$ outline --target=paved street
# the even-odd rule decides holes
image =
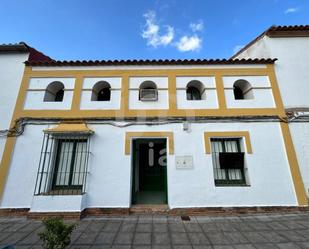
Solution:
[[[103,218],[87,218],[79,221],[77,226],[72,235],[72,239],[71,248],[112,248],[127,249],[131,248],[148,249],[162,249],[177,248],[182,249],[193,248],[200,249],[204,248],[211,249],[224,249],[235,248],[239,249],[264,248],[279,248],[283,249],[298,248],[309,248],[309,213],[301,213],[299,214],[279,214],[257,215],[227,216],[190,216],[191,221],[182,221],[180,217],[152,216],[135,216]],[[42,222],[17,218],[6,219],[0,218],[0,248],[10,244],[19,249],[24,248],[41,248],[40,242],[37,233],[43,230]]]

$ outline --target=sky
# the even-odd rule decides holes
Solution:
[[[229,58],[238,50],[272,25],[301,25],[309,24],[309,0],[0,0],[0,44],[14,43],[23,41],[56,60],[93,60],[138,59],[204,59]]]

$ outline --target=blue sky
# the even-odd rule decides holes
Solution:
[[[245,45],[271,25],[286,25],[309,24],[309,0],[157,0],[38,0],[1,0],[0,19],[0,43],[11,43],[23,41],[34,47],[55,59],[63,60],[100,59],[146,59],[223,58],[229,58],[235,49]]]

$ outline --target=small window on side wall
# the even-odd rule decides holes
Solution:
[[[64,87],[63,83],[56,81],[58,82],[53,82],[48,85],[45,92],[44,98],[44,102],[61,102],[63,101],[64,93]]]
[[[140,85],[139,90],[139,100],[142,101],[157,101],[158,99],[158,91],[157,87],[155,83],[151,81],[145,81]]]
[[[205,89],[203,84],[199,81],[193,80],[187,84],[186,90],[186,94],[187,100],[201,100],[206,98]]]
[[[109,83],[104,81],[99,81],[101,82],[97,82],[93,87],[92,92],[91,101],[110,101],[111,95],[111,87]]]
[[[252,87],[250,83],[248,81],[244,80],[238,80],[234,83],[233,88],[234,96],[235,100],[241,100],[250,99],[254,99],[254,97]]]

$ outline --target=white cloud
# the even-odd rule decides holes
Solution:
[[[204,27],[204,25],[203,20],[200,20],[196,23],[190,23],[190,27],[193,32],[202,31]]]
[[[233,49],[233,54],[235,54],[245,46],[243,45],[236,45]]]
[[[165,32],[161,32],[161,28],[157,21],[156,17],[156,13],[153,11],[149,11],[143,15],[146,22],[143,29],[141,34],[142,38],[146,39],[147,45],[156,48],[160,46],[168,46],[168,45],[176,47],[179,51],[183,52],[194,51],[199,51],[202,46],[202,39],[195,33],[198,31],[202,31],[204,27],[204,24],[202,20],[196,23],[190,23],[190,28],[194,34],[190,36],[186,35],[182,36],[177,42],[173,42],[175,39],[175,34],[174,27],[170,25],[163,26]]]
[[[291,8],[286,9],[284,13],[287,14],[294,13],[299,11],[299,8],[295,7]]]
[[[159,46],[166,46],[171,43],[174,37],[174,29],[172,26],[166,25],[166,33],[162,35],[161,36],[159,32],[160,30],[159,24],[158,26],[156,18],[156,14],[154,11],[150,11],[146,13],[145,12],[144,17],[146,20],[145,28],[142,33],[142,37],[147,40],[147,45],[157,48]]]
[[[176,43],[176,47],[177,47],[179,51],[184,52],[193,51],[197,51],[201,49],[202,43],[202,39],[197,36],[198,35],[195,35],[191,36],[184,36],[180,38],[179,42]]]

